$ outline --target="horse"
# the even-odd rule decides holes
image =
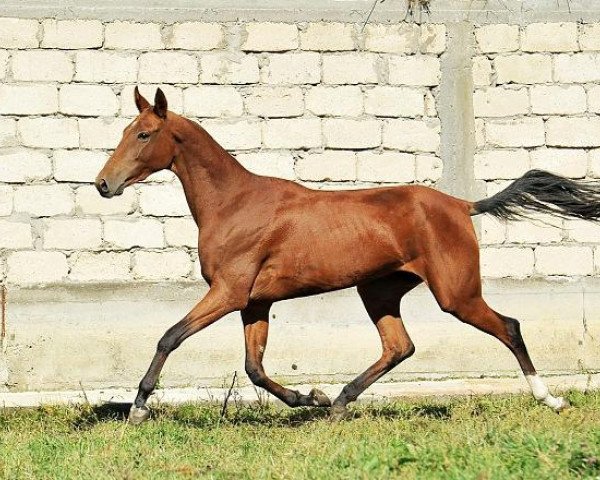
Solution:
[[[310,189],[291,181],[250,173],[198,124],[168,110],[167,98],[158,88],[152,106],[135,87],[134,98],[139,114],[124,130],[122,139],[94,181],[97,190],[106,199],[123,193],[123,189],[163,169],[171,170],[180,179],[191,214],[199,229],[198,249],[202,275],[210,289],[183,319],[168,329],[159,341],[149,367],[141,382],[127,419],[137,425],[151,416],[146,403],[153,390],[166,359],[184,340],[232,312],[241,311],[245,342],[245,369],[250,381],[291,407],[306,406],[329,407],[332,420],[345,418],[348,404],[376,381],[416,351],[402,321],[399,307],[405,294],[424,282],[443,311],[499,340],[514,354],[536,400],[559,412],[569,405],[565,399],[553,396],[535,369],[520,331],[519,321],[492,310],[482,296],[478,244],[471,217],[485,213],[504,219],[524,219],[534,212],[592,220],[600,220],[600,187],[591,181],[569,179],[543,171],[533,169],[490,198],[472,202],[420,185],[395,186],[347,191],[322,191]],[[262,361],[267,343],[270,308],[274,302],[355,287],[381,339],[382,357],[344,387],[333,403],[323,392],[313,388],[307,395],[281,385],[267,376]]]

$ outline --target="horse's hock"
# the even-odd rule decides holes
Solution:
[[[65,389],[137,385],[163,331],[182,317],[205,291],[196,251],[196,232],[180,184],[164,172],[110,200],[101,199],[91,183],[136,112],[132,92],[136,83],[148,95],[160,84],[173,111],[195,118],[246,167],[255,172],[291,179],[318,188],[350,188],[391,184],[424,183],[473,201],[497,191],[532,167],[575,178],[600,178],[600,0],[561,6],[553,0],[488,2],[482,11],[470,1],[434,0],[426,24],[403,23],[405,3],[388,1],[378,5],[363,31],[361,26],[373,1],[302,1],[303,8],[276,0],[255,11],[249,2],[205,1],[201,10],[190,1],[170,2],[140,11],[126,1],[115,7],[76,1],[65,7],[45,7],[43,2],[7,0],[0,7],[0,276],[7,290],[1,330],[0,381],[8,390]],[[486,296],[494,309],[522,320],[523,334],[539,371],[546,373],[593,373],[600,365],[600,226],[580,221],[501,222],[485,217],[477,219]],[[268,373],[285,382],[340,381],[351,378],[379,355],[379,339],[354,290],[275,304],[265,362]],[[515,375],[519,368],[510,352],[493,339],[442,314],[428,291],[420,287],[406,298],[402,312],[417,353],[384,378],[399,379]],[[221,385],[225,377],[243,369],[243,333],[239,315],[233,315],[189,340],[168,360],[163,385]]]

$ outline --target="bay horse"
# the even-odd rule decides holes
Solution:
[[[139,424],[151,415],[146,404],[168,355],[189,337],[231,312],[241,311],[246,346],[245,369],[251,381],[290,406],[329,406],[332,419],[344,418],[348,405],[373,383],[416,351],[400,317],[400,304],[403,296],[423,282],[428,286],[442,310],[500,340],[514,354],[530,386],[535,399],[559,412],[569,404],[562,398],[551,395],[543,380],[537,375],[521,334],[518,321],[492,310],[482,297],[478,245],[471,216],[487,213],[503,219],[520,219],[533,211],[592,220],[600,220],[600,187],[587,181],[576,181],[533,169],[492,197],[474,202],[456,198],[424,186],[411,185],[347,191],[316,191],[286,180],[253,174],[245,169],[198,124],[168,110],[166,96],[158,89],[152,106],[135,87],[134,100],[140,114],[124,130],[122,139],[94,182],[101,196],[108,198],[122,193],[125,188],[162,169],[171,169],[182,183],[189,209],[199,229],[198,250],[202,274],[210,289],[184,318],[166,331],[144,376],[129,415],[129,422]],[[314,389],[306,394],[282,386],[268,377],[261,363],[267,342],[270,307],[277,301],[342,289],[357,286],[358,293],[382,340],[382,357],[347,385],[333,402],[321,391]]]

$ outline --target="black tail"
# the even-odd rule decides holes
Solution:
[[[573,180],[540,170],[531,170],[511,184],[505,189],[489,198],[478,201],[473,204],[471,215],[486,213],[504,219],[516,219],[527,218],[529,211],[545,213],[565,218],[572,217],[588,220],[600,220],[600,182]]]

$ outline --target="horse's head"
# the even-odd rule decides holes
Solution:
[[[143,180],[153,173],[170,167],[176,154],[176,147],[171,134],[168,121],[172,114],[167,111],[167,100],[161,89],[157,89],[153,107],[141,94],[136,86],[134,93],[134,97],[136,105],[140,113],[135,120],[124,129],[123,136],[118,146],[98,175],[95,181],[96,187],[102,196],[109,198],[115,195],[120,195],[127,186]]]

